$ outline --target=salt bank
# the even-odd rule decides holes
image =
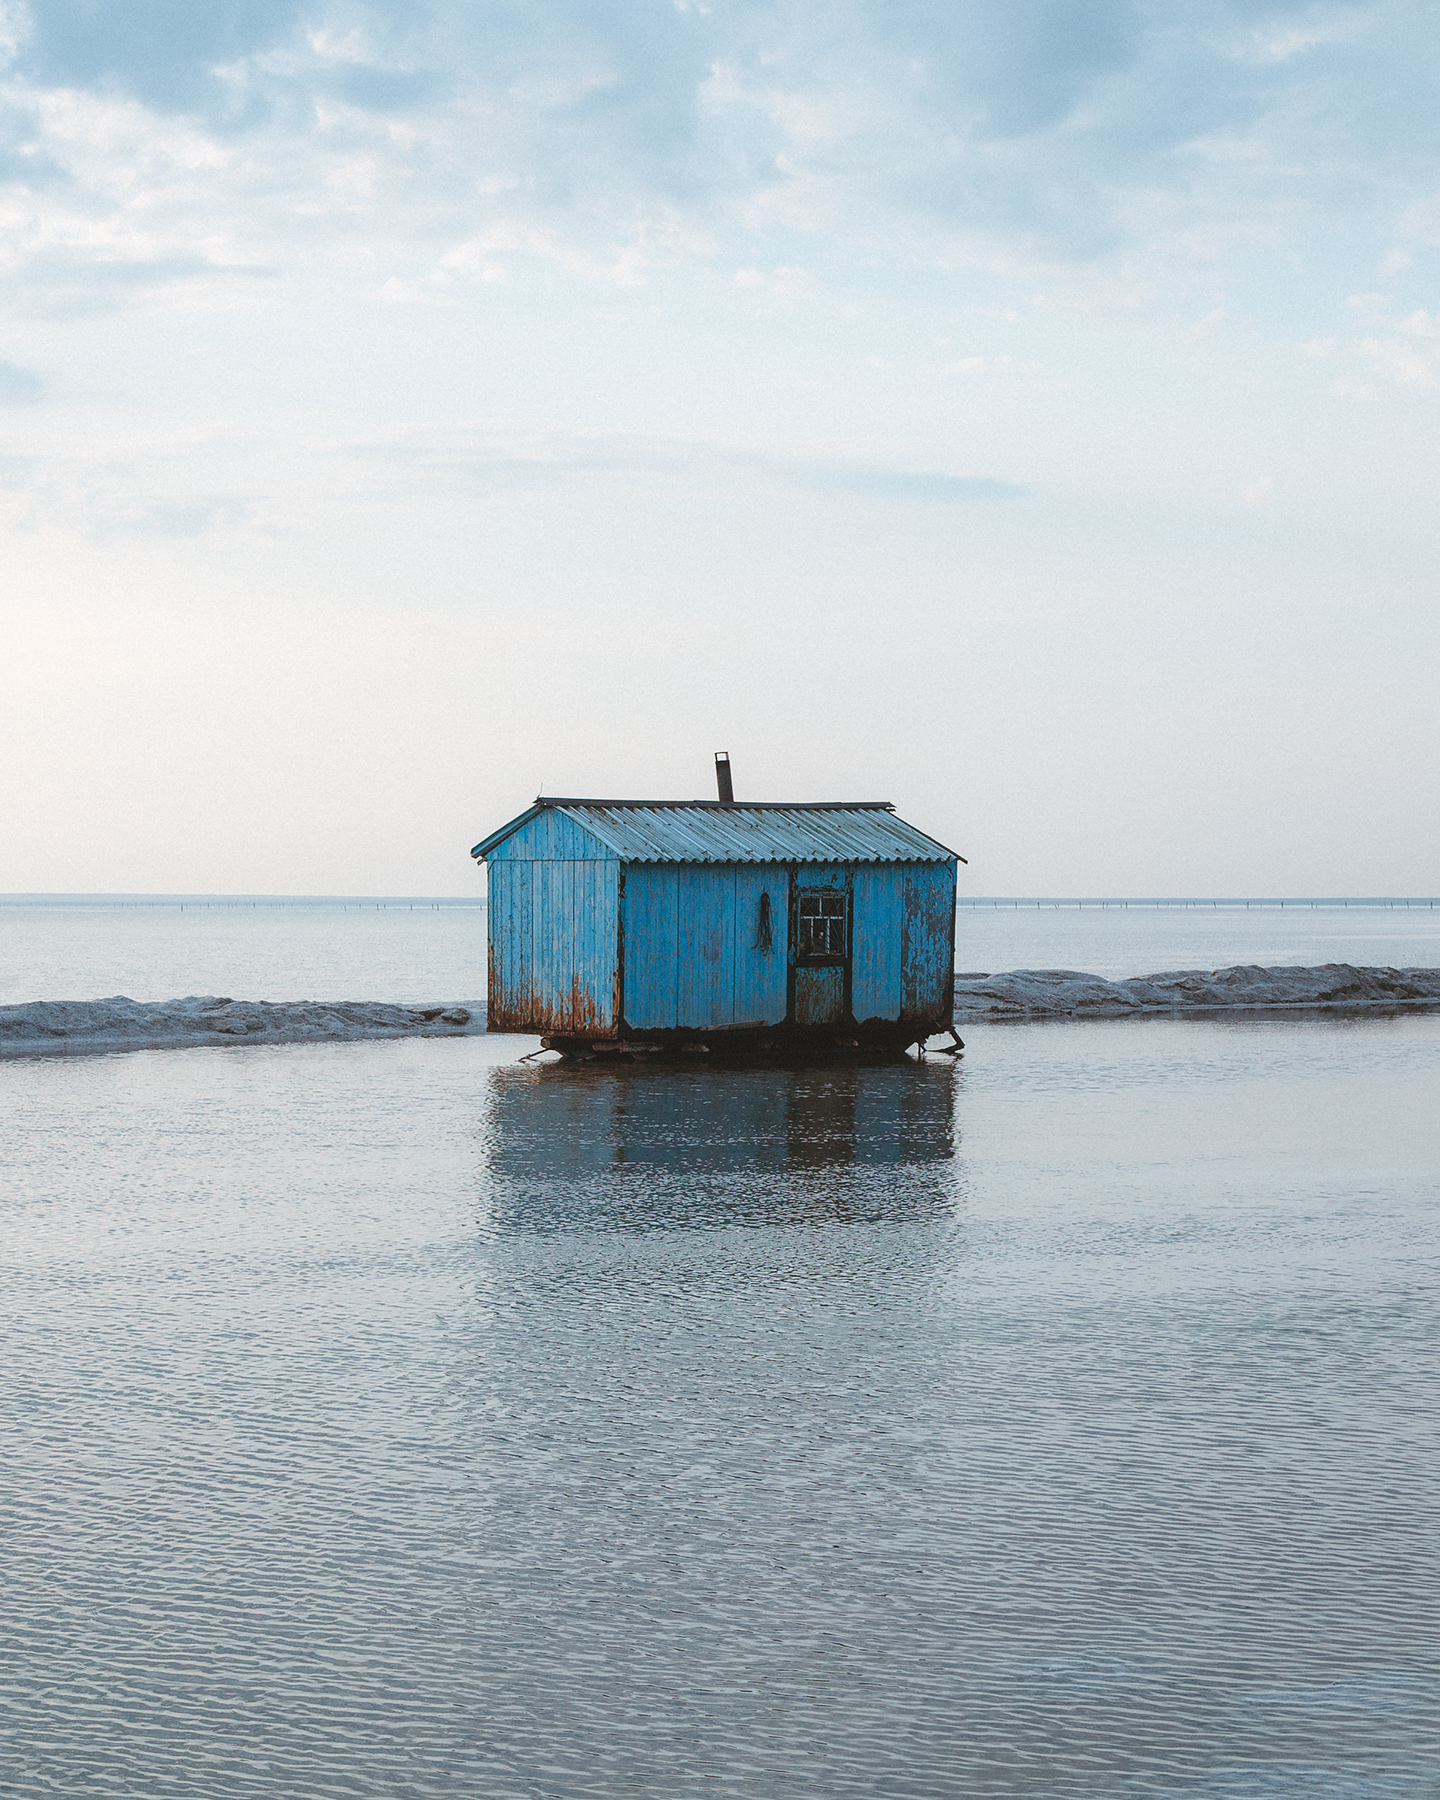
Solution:
[[[489,866],[489,1030],[541,1036],[546,1046],[572,1055],[868,1049],[896,1051],[952,1028],[957,854],[898,817],[889,802],[742,802],[733,800],[728,756],[717,755],[717,800],[659,801],[544,797],[476,845],[471,854]]]

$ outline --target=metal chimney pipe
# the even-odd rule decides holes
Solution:
[[[733,788],[729,755],[728,751],[715,753],[716,774],[719,803],[726,806],[734,805]]]

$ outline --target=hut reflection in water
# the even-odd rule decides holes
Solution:
[[[483,1125],[483,1184],[493,1228],[525,1232],[683,1228],[712,1225],[921,1220],[950,1215],[956,1204],[955,1099],[964,1068],[941,1061],[750,1069],[575,1065],[511,1066],[492,1070]]]

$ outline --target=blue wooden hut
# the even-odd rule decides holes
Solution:
[[[472,849],[489,868],[489,1031],[537,1035],[564,1051],[640,1045],[774,1048],[798,1041],[900,1047],[952,1027],[957,855],[897,817],[890,803],[768,803],[633,801],[543,797]]]

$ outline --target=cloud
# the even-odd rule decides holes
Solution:
[[[1023,497],[1024,487],[998,477],[827,454],[779,454],[723,443],[621,434],[420,427],[358,439],[298,439],[291,432],[191,433],[109,454],[79,441],[46,454],[0,454],[0,512],[22,530],[61,528],[100,543],[122,537],[188,538],[238,528],[271,536],[308,528],[316,504],[371,512],[380,506],[439,508],[585,481],[686,482],[753,490],[799,489],[822,495],[867,497],[883,504],[962,505]],[[270,486],[257,492],[255,476],[263,470]]]
[[[1398,387],[1429,391],[1440,386],[1440,315],[1420,308],[1401,318],[1389,315],[1383,296],[1356,296],[1352,306],[1358,301],[1367,303],[1359,308],[1384,330],[1359,340],[1353,348]]]
[[[1364,31],[1373,8],[1359,7],[1341,8],[1303,5],[1299,7],[1278,7],[1265,9],[1270,15],[1248,29],[1238,48],[1238,54],[1265,63],[1282,63],[1320,48],[1347,43]]]
[[[292,0],[209,0],[204,4],[176,0],[30,0],[31,30],[21,39],[17,61],[20,71],[38,87],[75,88],[124,93],[165,111],[202,110],[222,99],[226,88],[219,71],[277,43],[294,30],[301,12]]]
[[[942,365],[945,374],[969,375],[986,373],[997,374],[1037,373],[1041,366],[1033,361],[1021,362],[1007,355],[970,355]]]
[[[1018,498],[1026,491],[1017,484],[986,477],[958,475],[940,471],[897,469],[860,465],[786,464],[778,461],[771,466],[777,475],[788,475],[802,485],[824,492],[862,494],[878,498],[942,502],[955,502]]]
[[[331,455],[376,468],[384,485],[397,483],[406,490],[431,492],[446,479],[471,491],[502,491],[576,478],[638,474],[648,477],[730,477],[766,485],[796,486],[823,493],[868,495],[880,499],[932,502],[970,502],[1022,497],[1026,490],[1018,484],[995,477],[822,455],[783,455],[723,444],[629,435],[447,430],[416,431],[332,447]]]
[[[1227,310],[1222,307],[1211,310],[1189,326],[1185,333],[1188,340],[1197,342],[1214,332],[1227,318]]]
[[[256,499],[239,490],[238,481],[251,471],[237,468],[233,445],[190,443],[139,450],[123,456],[88,455],[84,445],[47,454],[0,454],[0,513],[14,527],[27,531],[54,529],[74,533],[98,543],[126,537],[192,539],[221,528],[248,525],[256,519]],[[229,491],[214,491],[217,485],[229,486]]]
[[[822,254],[1015,276],[1147,266],[1159,282],[1181,269],[1286,255],[1341,217],[1361,224],[1380,205],[1409,236],[1433,235],[1432,173],[1440,135],[1425,73],[1440,52],[1440,15],[1412,0],[1368,0],[1345,8],[1284,0],[1203,0],[1183,9],[1155,0],[849,0],[818,10],[794,0],[738,0],[712,7],[640,0],[310,0],[33,0],[14,25],[0,121],[0,206],[23,225],[10,250],[10,283],[36,309],[82,304],[83,280],[54,281],[55,256],[102,270],[83,304],[100,306],[248,268],[340,267],[399,298],[446,298],[537,260],[582,283],[645,283],[666,266],[708,264],[802,284]]]
[[[43,392],[44,383],[38,375],[8,361],[0,360],[0,405],[22,405],[37,400]]]

